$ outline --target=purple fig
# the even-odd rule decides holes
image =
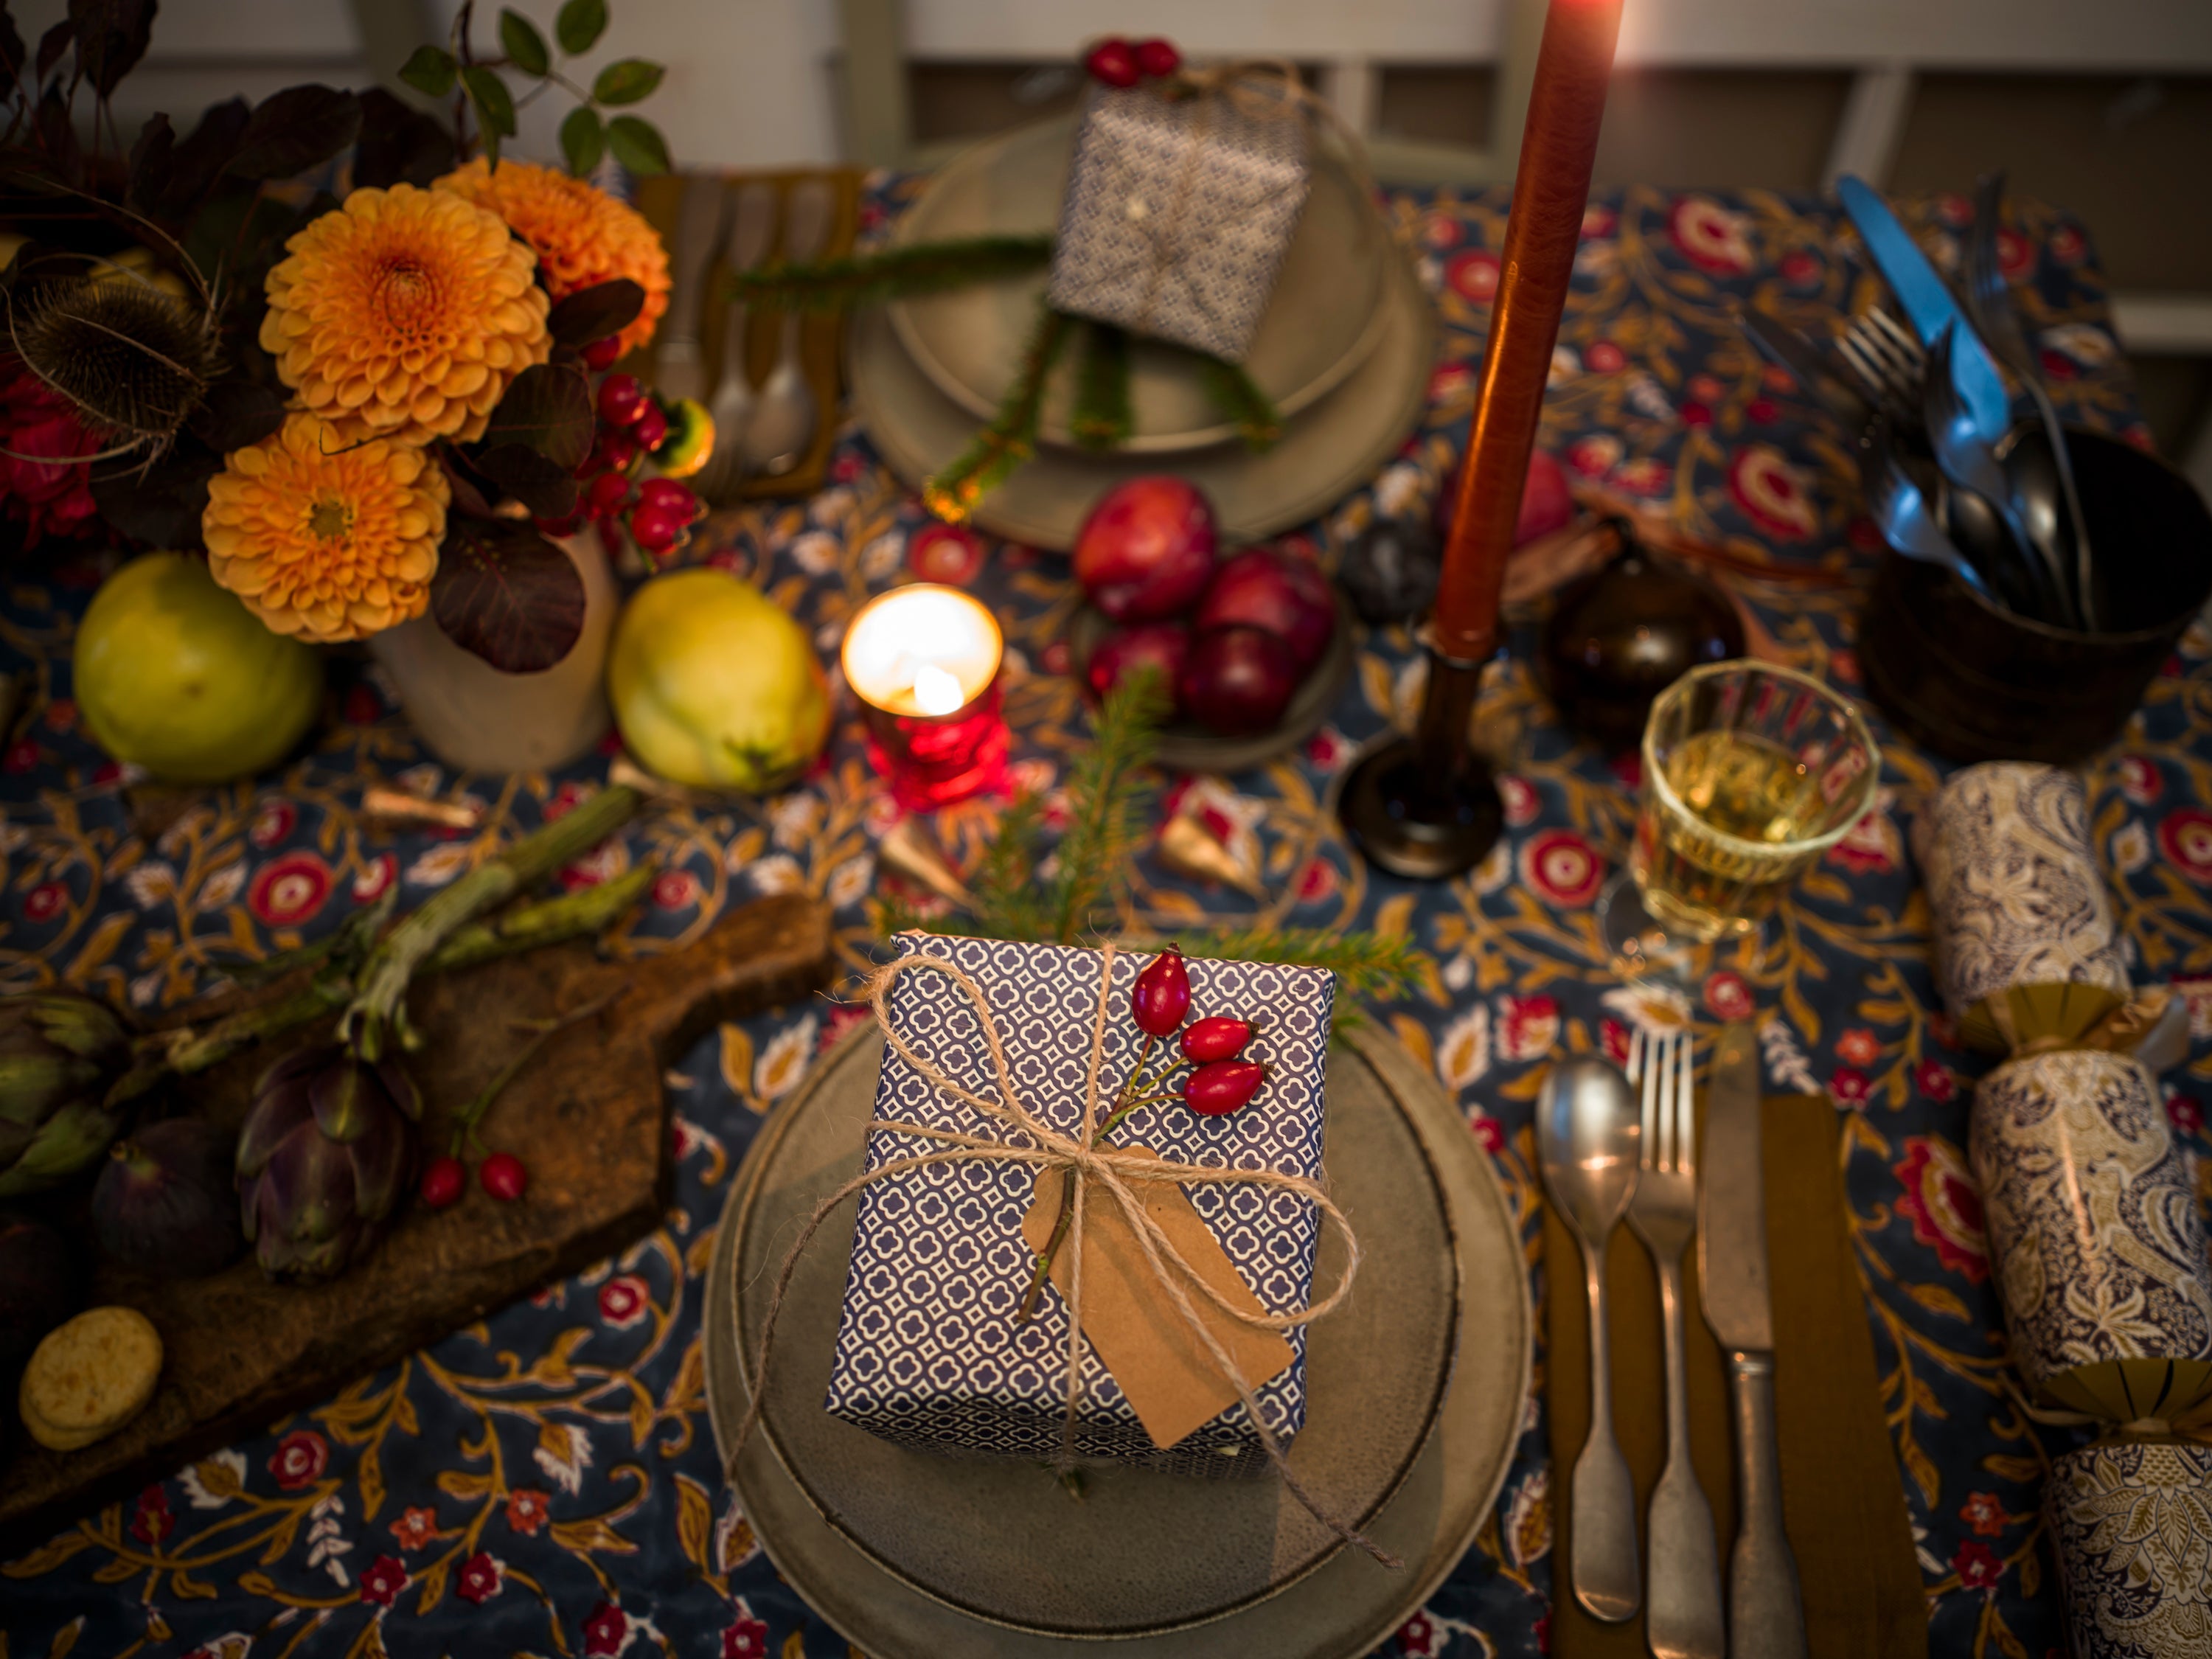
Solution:
[[[92,1193],[94,1234],[104,1253],[125,1267],[166,1278],[191,1279],[211,1274],[231,1262],[245,1248],[231,1173],[235,1136],[200,1118],[178,1118],[151,1123],[113,1145]]]

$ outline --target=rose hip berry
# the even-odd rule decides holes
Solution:
[[[1155,37],[1136,42],[1133,52],[1138,67],[1145,76],[1163,77],[1175,74],[1182,63],[1178,51],[1169,40]]]
[[[1170,945],[1139,975],[1132,991],[1131,1007],[1135,1024],[1148,1035],[1158,1038],[1170,1036],[1180,1028],[1191,1006],[1191,991],[1183,957],[1176,945]]]
[[[1224,1016],[1213,1016],[1197,1020],[1182,1031],[1181,1048],[1187,1057],[1201,1063],[1228,1060],[1238,1055],[1250,1040],[1255,1029],[1251,1022]]]
[[[1267,1079],[1267,1068],[1259,1062],[1243,1060],[1222,1060],[1201,1066],[1184,1082],[1183,1095],[1187,1104],[1195,1112],[1206,1115],[1222,1115],[1235,1112],[1247,1104]]]
[[[583,347],[580,354],[586,367],[595,372],[611,368],[622,355],[620,335],[610,335]]]
[[[466,1170],[459,1158],[447,1155],[432,1158],[423,1171],[419,1188],[419,1196],[427,1206],[434,1209],[447,1207],[460,1198],[466,1186]]]
[[[1141,76],[1137,54],[1127,40],[1116,37],[1101,41],[1092,47],[1085,60],[1085,69],[1091,76],[1109,87],[1126,88],[1135,85]]]
[[[617,513],[628,503],[631,491],[629,479],[621,472],[603,472],[593,477],[584,491],[583,509],[593,520],[604,520]]]
[[[596,435],[592,447],[579,475],[587,477],[607,471],[626,473],[637,455],[637,441],[627,432],[602,427]]]
[[[658,450],[666,437],[669,428],[666,416],[657,405],[648,402],[636,418],[632,429],[640,446],[647,452]]]
[[[635,375],[625,374],[610,374],[599,386],[596,405],[600,417],[614,427],[626,427],[638,422],[648,405],[642,385]]]
[[[644,481],[639,489],[640,506],[668,513],[687,525],[697,517],[700,504],[696,495],[684,483],[665,478],[653,478]]]
[[[641,548],[649,552],[663,552],[674,546],[685,526],[678,518],[663,508],[641,505],[632,512],[628,521],[630,532]]]
[[[517,1200],[523,1196],[528,1186],[528,1173],[523,1161],[511,1152],[496,1152],[487,1158],[479,1169],[479,1180],[484,1190],[492,1197],[505,1201]]]

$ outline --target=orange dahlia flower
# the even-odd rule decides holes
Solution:
[[[667,257],[659,235],[641,214],[588,183],[553,167],[504,160],[495,171],[482,156],[435,181],[434,190],[455,194],[496,212],[534,249],[553,298],[620,277],[638,283],[647,295],[642,310],[618,337],[624,352],[645,343],[667,307],[670,282]]]
[[[226,471],[211,480],[203,526],[212,574],[274,631],[321,643],[359,639],[423,613],[444,532],[450,491],[446,476],[422,447],[380,439],[348,444],[336,426],[312,414],[295,413],[270,439],[228,455]]]
[[[301,406],[331,422],[346,442],[377,436],[420,443],[441,435],[475,440],[514,375],[549,356],[548,295],[533,280],[535,258],[499,216],[452,194],[400,185],[354,191],[340,209],[319,216],[286,245],[290,256],[270,270],[266,285],[269,305],[258,337]]]

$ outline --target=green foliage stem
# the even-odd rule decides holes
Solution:
[[[814,311],[876,302],[941,291],[1018,275],[1040,268],[1049,261],[1053,240],[1048,236],[989,236],[901,246],[881,252],[734,274],[728,282],[732,299]]]

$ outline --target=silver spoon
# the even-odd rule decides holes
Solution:
[[[2011,492],[2001,463],[1979,438],[1973,416],[1955,388],[1951,374],[1953,333],[1948,325],[1930,346],[1923,398],[1928,435],[1940,470],[1956,489],[1982,496],[1994,507],[2014,544],[2034,560],[2048,612],[2042,619],[2069,628],[2080,627],[2063,569],[2034,543],[2011,503]]]
[[[1862,453],[1862,479],[1869,514],[1889,545],[1900,554],[1947,568],[1960,581],[1993,602],[2001,604],[1984,577],[1943,532],[1923,495],[1894,453],[1886,426],[1876,428]]]
[[[1540,1164],[1547,1191],[1581,1248],[1590,1319],[1591,1428],[1573,1473],[1571,1576],[1575,1599],[1595,1618],[1613,1624],[1633,1617],[1641,1601],[1634,1486],[1613,1431],[1611,1403],[1606,1260],[1609,1238],[1624,1217],[1637,1183],[1641,1135],[1639,1104],[1620,1070],[1605,1060],[1592,1059],[1555,1065],[1545,1080],[1537,1105],[1536,1126]]]
[[[792,471],[803,458],[813,437],[817,423],[817,402],[800,357],[802,310],[794,304],[785,312],[779,359],[761,392],[752,417],[745,428],[740,453],[748,468],[774,476]],[[811,179],[794,185],[787,198],[780,264],[804,264],[816,258],[830,230],[835,201],[829,182]]]
[[[714,451],[700,476],[699,491],[711,501],[740,482],[744,471],[741,451],[757,399],[746,365],[749,307],[743,300],[730,302],[723,335],[720,372],[708,410],[715,436]],[[774,232],[775,198],[773,185],[755,180],[740,187],[724,252],[724,270],[730,276],[753,270],[765,255]]]
[[[2092,549],[2061,422],[2022,327],[1998,258],[1997,238],[2005,174],[2001,171],[1984,177],[1977,186],[1975,227],[1966,253],[1966,282],[1962,297],[1966,314],[1977,334],[2017,380],[2036,406],[2050,453],[2050,471],[2057,498],[2046,544],[2062,568],[2072,569],[2080,615],[2087,631],[2098,631],[2100,622],[2094,591]],[[2028,528],[2038,528],[2031,516]]]

